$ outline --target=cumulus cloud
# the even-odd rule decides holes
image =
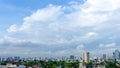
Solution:
[[[11,25],[9,29],[6,31],[11,32],[16,32],[17,30],[18,29],[16,24],[12,25]]]
[[[118,0],[115,1],[111,0],[102,0],[98,1],[94,0],[87,0],[85,4],[84,4],[87,9],[86,11],[89,12],[94,12],[107,11],[109,12],[110,10],[110,12],[115,10],[119,8],[120,8],[120,3],[119,5],[120,1]]]
[[[113,52],[117,49],[120,50],[119,44],[117,44],[113,42],[114,43],[106,43],[108,44],[103,43],[105,44],[101,43],[99,44],[99,48],[92,51],[91,52],[93,55],[98,56],[103,56],[101,55],[106,54],[108,56],[113,56]],[[97,53],[96,54],[96,52],[97,52]]]
[[[61,56],[63,54],[66,54],[72,51],[82,49],[81,52],[83,49],[81,48],[91,49],[92,47],[89,48],[89,45],[90,46],[97,42],[99,45],[100,46],[96,45],[99,50],[99,46],[101,48],[114,47],[116,46],[115,43],[104,45],[106,44],[100,44],[102,42],[111,42],[116,41],[116,43],[119,43],[115,40],[118,40],[120,36],[118,32],[120,30],[119,25],[119,18],[120,14],[119,12],[120,4],[120,0],[98,0],[100,1],[92,0],[87,0],[82,4],[78,3],[80,2],[72,3],[71,2],[70,6],[64,6],[52,5],[48,5],[47,7],[40,9],[37,10],[31,14],[31,15],[24,18],[24,22],[20,25],[15,24],[10,26],[10,28],[8,28],[8,37],[13,37],[12,40],[9,38],[7,39],[16,42],[17,42],[18,39],[21,43],[21,40],[30,41],[31,43],[35,43],[41,46],[49,48],[48,49],[47,54],[53,52],[60,52]],[[46,48],[42,48],[44,53],[45,51]],[[117,36],[117,38],[110,38],[114,36],[114,37]],[[85,46],[81,45],[79,44],[86,44]],[[3,41],[1,40],[0,40],[1,43]],[[36,47],[35,45],[32,46]]]
[[[84,36],[81,38],[87,38],[88,39],[93,38],[98,35],[96,34],[98,33],[93,32],[89,32]]]
[[[116,43],[111,43],[109,44],[100,44],[99,47],[102,48],[111,48],[116,47]]]

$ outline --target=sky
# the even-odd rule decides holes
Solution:
[[[116,49],[120,50],[120,41],[119,43],[120,37],[120,18],[119,20],[120,14],[120,0],[0,0],[0,56],[32,56],[49,57],[68,56],[70,55],[81,56],[84,51],[89,51],[91,56],[102,56],[102,54],[112,55],[112,52]]]

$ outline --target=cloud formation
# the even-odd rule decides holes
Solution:
[[[119,18],[120,14],[119,12],[120,4],[120,0],[98,0],[100,1],[92,0],[87,0],[82,4],[78,2],[70,4],[70,6],[63,6],[53,5],[51,4],[44,8],[40,9],[39,9],[31,14],[31,15],[24,18],[24,22],[20,25],[14,24],[10,26],[11,27],[7,29],[8,33],[8,37],[15,38],[14,42],[19,43],[14,46],[15,47],[17,47],[19,44],[22,45],[25,43],[25,46],[29,45],[30,45],[30,47],[28,46],[28,50],[24,52],[27,53],[34,52],[31,54],[36,54],[41,53],[41,55],[54,55],[51,53],[55,53],[54,54],[60,53],[61,57],[63,55],[70,55],[72,51],[72,53],[77,55],[78,54],[85,50],[92,51],[90,50],[94,51],[94,49],[98,49],[99,51],[99,44],[103,43],[110,43],[115,42],[114,44],[108,45],[100,45],[100,48],[104,48],[113,46],[115,44],[120,44],[118,41],[120,37],[119,33],[120,29],[120,22]],[[22,46],[17,50],[24,48],[24,45],[22,48]],[[12,42],[11,45],[13,45],[13,43],[12,41],[9,42]],[[10,40],[12,39],[7,39],[7,41]],[[79,53],[74,53],[77,51]],[[11,49],[13,48],[11,47],[10,47]],[[1,43],[1,39],[0,41]]]

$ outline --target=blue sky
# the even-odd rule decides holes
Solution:
[[[1,26],[3,30],[2,34],[4,34],[5,31],[3,31],[11,25],[15,23],[19,25],[20,24],[22,24],[23,20],[22,20],[25,16],[30,15],[30,14],[38,9],[44,8],[45,7],[49,5],[49,4],[60,5],[64,6],[65,5],[69,5],[69,2],[74,0],[51,0],[53,1],[47,0],[34,0],[36,1],[30,0],[0,0],[0,10],[1,8],[0,14],[1,20],[0,18]],[[79,0],[80,4],[81,3],[85,2],[83,0]]]
[[[34,56],[39,56],[44,57],[48,56],[48,55],[52,57],[61,56],[68,56],[72,54],[76,56],[81,56],[84,51],[90,51],[91,55],[94,56],[98,56],[103,54],[112,55],[112,53],[115,49],[119,49],[120,47],[120,42],[119,44],[120,36],[120,19],[119,21],[120,13],[120,1],[118,0],[112,1],[114,0],[98,0],[100,1],[92,0],[0,0],[0,46],[1,46],[0,50],[0,54],[1,56],[5,55],[9,56],[10,55],[15,56],[13,55]]]

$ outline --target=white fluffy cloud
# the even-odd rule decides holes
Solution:
[[[15,25],[11,25],[11,27],[6,31],[11,32],[16,32],[18,28],[17,29],[17,25],[13,24]]]
[[[10,27],[8,30],[8,35],[11,37],[16,38],[22,40],[30,41],[30,42],[39,44],[50,45],[48,48],[52,46],[53,48],[50,49],[47,53],[51,53],[49,51],[55,51],[57,48],[59,51],[57,51],[55,52],[60,52],[62,55],[65,52],[69,53],[68,52],[68,51],[63,49],[65,48],[63,47],[68,47],[68,49],[72,51],[77,48],[78,49],[83,48],[85,47],[79,44],[88,44],[84,46],[88,49],[89,45],[93,45],[97,40],[98,44],[104,41],[104,40],[108,40],[108,41],[105,42],[114,42],[112,41],[118,39],[118,38],[110,40],[109,38],[113,36],[117,36],[120,37],[117,33],[120,29],[120,28],[116,28],[116,30],[114,30],[115,27],[119,27],[119,25],[118,25],[120,21],[118,17],[120,16],[119,11],[118,13],[120,6],[120,0],[86,0],[82,5],[78,3],[72,4],[70,5],[72,6],[62,6],[50,5],[42,9],[39,9],[31,14],[31,15],[24,18],[24,22],[20,25],[15,24],[10,26]],[[99,44],[100,48],[113,47],[116,45],[113,43],[111,44],[106,45],[102,44],[100,46]],[[60,51],[59,47],[61,47]],[[10,40],[9,38],[8,40]],[[0,41],[1,43],[1,39]],[[95,45],[97,46],[99,45]],[[63,50],[61,50],[62,48]],[[115,22],[117,23],[114,23]],[[73,47],[75,48],[72,48]],[[44,51],[44,48],[43,49]]]
[[[102,48],[112,48],[116,47],[116,43],[111,43],[109,44],[100,44],[99,47]]]
[[[86,12],[98,12],[103,11],[104,13],[104,11],[108,12],[111,11],[109,12],[116,10],[120,8],[120,1],[118,0],[113,1],[115,0],[98,0],[100,1],[94,0],[86,0],[88,1],[84,4],[86,9],[87,9]]]
[[[101,43],[99,45],[99,49],[95,49],[94,51],[91,51],[92,54],[96,56],[103,56],[101,55],[106,54],[108,56],[112,56],[114,51],[117,49],[120,50],[119,44],[117,44],[113,42],[114,43],[106,43],[108,44],[103,43],[105,44]]]

